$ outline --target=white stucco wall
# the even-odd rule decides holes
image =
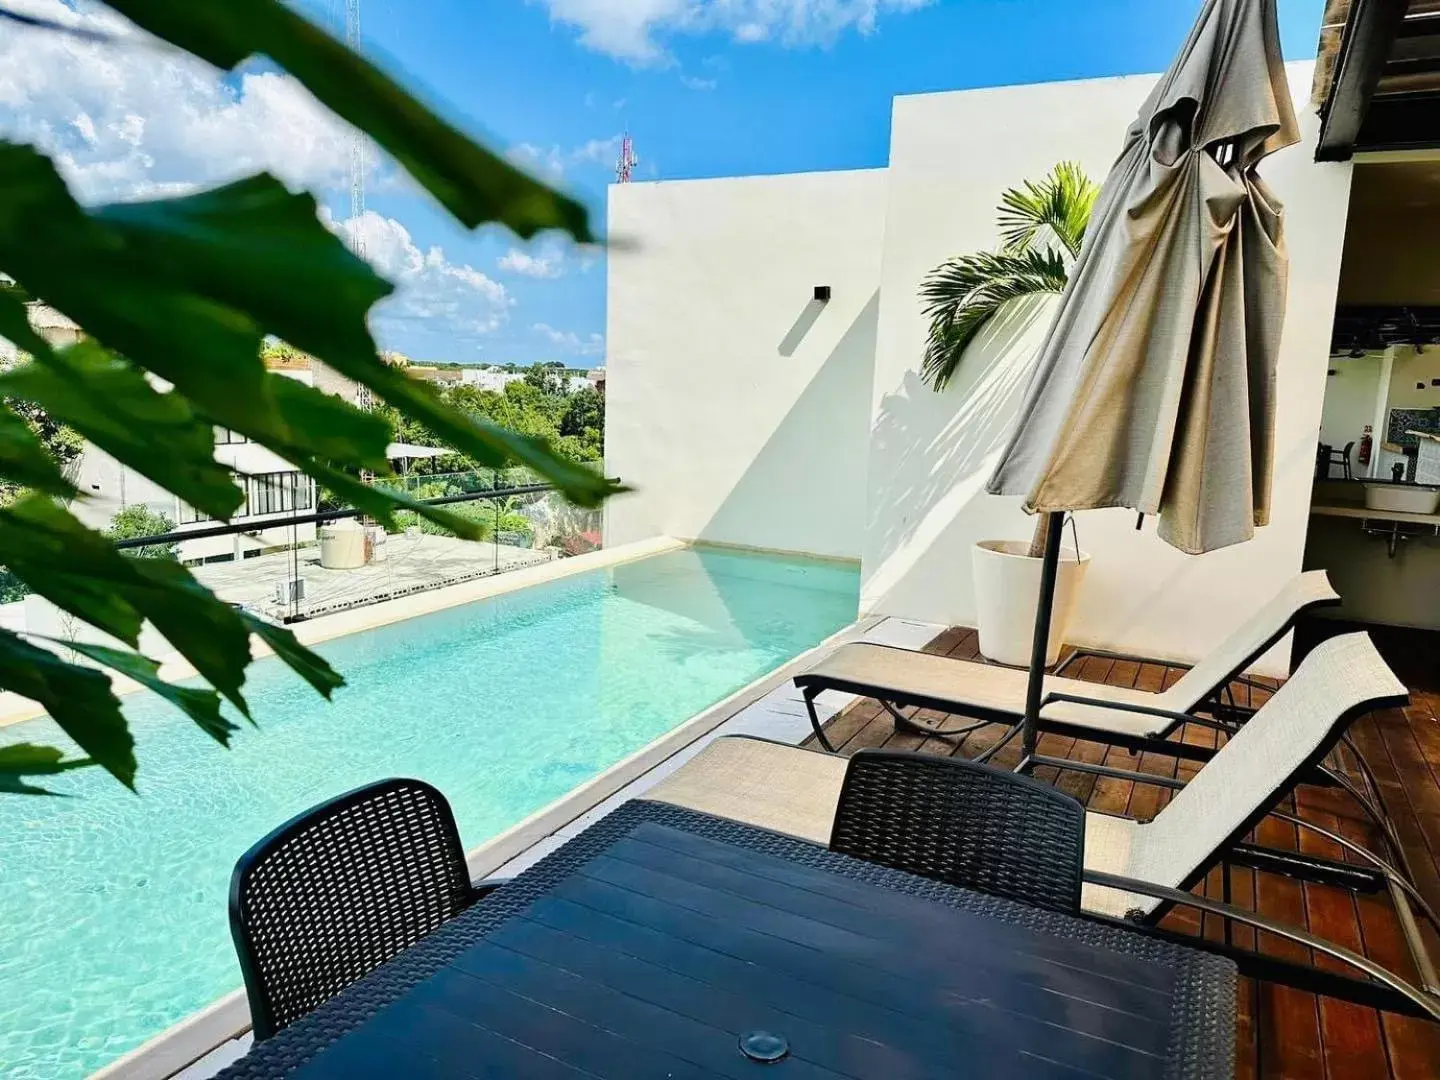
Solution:
[[[951,255],[991,248],[996,245],[995,206],[1003,189],[1041,176],[1060,160],[1078,160],[1097,180],[1105,177],[1153,76],[1023,86],[897,98],[894,109],[875,375],[861,610],[944,623],[973,624],[975,613],[969,550],[977,540],[1029,537],[1033,523],[1014,501],[980,494],[1028,376],[1028,347],[973,357],[958,385],[936,396],[917,378],[927,326],[915,294],[925,273]],[[1200,557],[1185,556],[1157,540],[1153,521],[1137,534],[1134,514],[1124,510],[1080,513],[1081,544],[1095,557],[1070,637],[1079,642],[1182,660],[1207,652],[1237,619],[1300,570],[1348,203],[1351,166],[1313,162],[1318,120],[1303,108],[1304,143],[1270,159],[1263,174],[1286,204],[1292,264],[1288,317],[1280,364],[1274,520],[1252,543]],[[1308,100],[1313,64],[1289,65],[1292,93],[1299,104]],[[1032,343],[1044,332],[1043,312],[1024,335]],[[1279,671],[1284,663],[1277,657],[1265,667]]]
[[[886,174],[875,170],[702,181],[641,183],[611,187],[609,213],[606,471],[638,490],[606,504],[606,546],[662,535],[848,558],[861,556],[872,365]],[[824,305],[812,301],[815,285],[830,285],[833,298]]]

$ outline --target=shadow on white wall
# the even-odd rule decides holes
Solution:
[[[970,348],[948,390],[937,395],[913,369],[904,373],[902,385],[880,398],[871,438],[870,489],[861,606],[866,613],[885,613],[888,607],[925,614],[937,622],[952,616],[922,599],[926,581],[935,581],[933,575],[970,574],[970,546],[977,540],[1029,536],[1030,519],[1020,510],[1018,500],[989,497],[983,490],[1003,446],[1059,298],[1043,295],[1012,303],[993,318]],[[966,511],[978,501],[993,504],[985,514]],[[977,534],[991,524],[1003,532],[990,537]],[[963,514],[966,531],[955,527]]]
[[[863,452],[869,432],[868,400],[860,389],[872,379],[879,302],[878,292],[872,294],[696,538],[759,547],[851,558],[858,552],[866,499]],[[819,483],[803,463],[815,461],[817,452],[832,460],[838,456],[855,456],[855,473],[838,484]],[[832,520],[835,527],[824,532],[844,538],[845,550],[815,550],[813,523],[817,514]],[[783,357],[785,342],[776,347]]]

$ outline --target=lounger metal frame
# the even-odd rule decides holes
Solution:
[[[928,695],[897,691],[853,680],[847,680],[805,671],[794,678],[794,684],[801,692],[816,739],[825,750],[834,753],[816,709],[815,700],[820,693],[833,690],[876,700],[889,713],[897,728],[932,737],[958,738],[991,724],[1008,724],[1012,726],[995,746],[978,760],[987,761],[1023,731],[1024,702],[1015,709],[994,709]],[[1190,716],[1121,703],[1094,699],[1092,704],[1121,711],[1148,712],[1176,719],[1155,736],[1139,736],[1105,731],[1041,717],[1038,730],[1120,746],[1138,753],[1154,750],[1202,762],[1214,754],[1200,747],[1188,748],[1167,739]],[[1339,606],[1339,597],[1315,599],[1295,609],[1282,627],[1241,660],[1202,701],[1212,701],[1216,716],[1229,715],[1240,720],[1254,711],[1220,701],[1232,683],[1243,678],[1243,671],[1291,632],[1301,617],[1321,608]],[[973,723],[954,729],[932,729],[911,720],[899,711],[910,706],[973,719]],[[1160,662],[1152,659],[1114,654],[1105,654],[1138,662]],[[1073,659],[1073,655],[1056,669],[1056,675]]]
[[[1325,765],[1326,759],[1347,741],[1348,728],[1363,715],[1378,709],[1404,706],[1407,696],[1370,700],[1342,714],[1313,754],[1283,780],[1177,889],[1095,871],[1087,871],[1085,881],[1163,900],[1153,912],[1132,911],[1124,920],[1086,912],[1087,918],[1118,924],[1234,959],[1244,975],[1393,1012],[1440,1022],[1440,981],[1416,917],[1416,911],[1440,933],[1440,919],[1414,886],[1411,868],[1384,806],[1382,791],[1363,759],[1358,757],[1362,786]],[[1363,893],[1388,892],[1421,985],[1416,987],[1352,951],[1230,904],[1231,869],[1236,865]],[[1349,793],[1378,827],[1397,866],[1356,843],[1279,809],[1282,801],[1299,785],[1317,774],[1327,774]],[[1321,836],[1365,860],[1366,866],[1296,852],[1278,851],[1245,842],[1245,838],[1269,815]],[[1344,975],[1235,946],[1231,932],[1234,922],[1250,926],[1314,950],[1358,970],[1365,978]],[[1159,922],[1176,906],[1190,907],[1226,920],[1223,942],[1159,927]],[[1036,758],[1035,763],[1175,789],[1185,787],[1182,780],[1058,759]],[[1189,892],[1216,869],[1221,869],[1224,900],[1216,901]]]

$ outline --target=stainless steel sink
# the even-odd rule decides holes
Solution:
[[[1407,484],[1365,484],[1365,506],[1371,510],[1422,514],[1434,514],[1440,506],[1440,489]]]

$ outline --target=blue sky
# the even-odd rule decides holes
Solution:
[[[1197,0],[362,0],[365,48],[468,129],[559,183],[590,205],[601,227],[619,134],[629,128],[641,160],[638,179],[669,179],[881,166],[886,162],[891,98],[897,94],[1153,71],[1167,66],[1200,6]],[[369,179],[365,222],[347,224],[344,133],[328,124],[286,79],[261,69],[238,81],[187,69],[158,78],[153,55],[120,65],[89,63],[81,45],[36,42],[18,31],[1,30],[0,91],[0,132],[46,143],[82,195],[99,199],[163,193],[263,166],[320,194],[340,230],[365,235],[368,258],[402,283],[402,295],[374,320],[382,344],[420,359],[500,363],[558,359],[583,367],[604,361],[604,255],[578,252],[545,238],[525,247],[496,229],[466,235],[391,167],[378,160]],[[1278,0],[1285,51],[1289,59],[1313,57],[1324,0]],[[340,0],[297,0],[308,11],[334,18]],[[23,6],[50,13],[63,0],[23,0]]]

